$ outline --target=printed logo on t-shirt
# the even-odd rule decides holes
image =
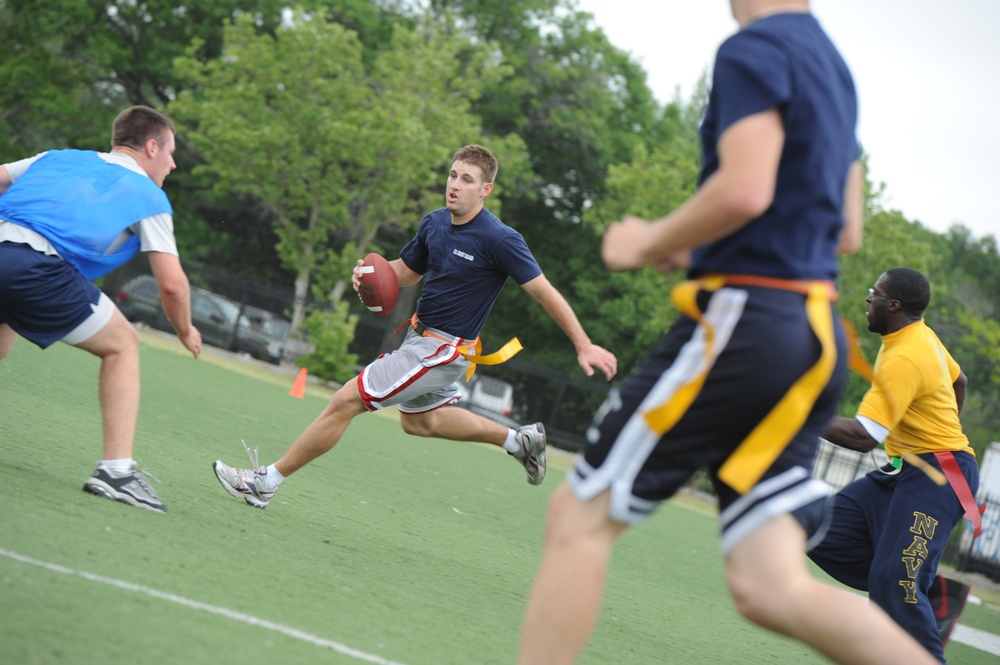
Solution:
[[[474,261],[474,256],[466,253],[458,249],[453,249],[453,254],[469,261]]]

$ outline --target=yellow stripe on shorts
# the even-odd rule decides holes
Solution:
[[[817,361],[794,385],[725,462],[719,472],[720,479],[742,494],[754,486],[786,447],[805,422],[819,396],[828,383],[836,364],[837,354],[828,287],[817,283],[810,288],[806,303],[807,317],[813,330],[821,344],[821,354]]]
[[[837,359],[829,283],[817,282],[809,286],[806,303],[807,318],[821,345],[821,354],[817,361],[791,388],[725,462],[719,472],[719,478],[742,494],[754,486],[787,446],[804,424],[816,401],[832,375]],[[667,402],[645,413],[644,418],[652,431],[660,437],[672,428],[692,404],[703,387],[712,363],[706,362],[702,371],[678,389]],[[674,304],[680,312],[696,321],[705,334],[705,359],[711,360],[716,333],[704,318],[695,300],[699,290],[715,291],[725,285],[725,277],[711,277],[699,280],[685,281],[675,286],[671,293]]]
[[[672,428],[694,401],[703,386],[708,373],[712,366],[711,362],[705,362],[703,371],[699,373],[688,382],[680,387],[666,403],[648,411],[644,415],[647,424],[654,433],[661,436]],[[678,284],[671,291],[672,301],[681,313],[698,322],[705,334],[705,361],[711,361],[716,334],[710,324],[704,320],[696,301],[698,291],[704,289],[714,291],[724,285],[721,279],[712,278],[707,280],[685,281]]]

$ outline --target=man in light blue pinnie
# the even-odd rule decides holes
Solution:
[[[138,335],[114,303],[90,281],[124,264],[140,250],[147,254],[167,316],[184,346],[197,358],[201,350],[201,334],[191,323],[189,283],[180,263],[173,231],[172,208],[161,186],[174,167],[175,129],[169,117],[151,108],[137,105],[120,112],[113,124],[111,153],[58,149],[0,166],[0,360],[6,356],[20,335],[44,349],[59,340],[100,357],[99,392],[103,425],[103,456],[83,488],[91,493],[158,512],[167,510],[132,457],[140,394]]]

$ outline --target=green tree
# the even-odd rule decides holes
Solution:
[[[310,373],[318,377],[344,383],[350,380],[355,374],[358,359],[356,354],[348,353],[347,348],[354,337],[359,316],[351,313],[347,303],[342,301],[333,304],[330,308],[311,311],[303,322],[303,330],[313,345],[313,350],[298,359],[299,365],[308,369]]]
[[[292,12],[274,36],[258,34],[253,16],[241,14],[225,32],[223,57],[203,63],[196,57],[198,43],[177,66],[191,85],[170,107],[206,160],[197,170],[213,177],[220,192],[255,196],[270,210],[279,241],[277,250],[285,266],[295,271],[296,308],[292,325],[297,329],[305,315],[303,307],[316,266],[338,255],[350,243],[360,255],[374,247],[382,233],[412,232],[429,200],[429,189],[443,179],[443,166],[457,147],[479,135],[479,124],[468,108],[484,83],[499,76],[500,68],[488,43],[470,52],[467,43],[429,25],[410,30],[398,26],[367,69],[357,33],[299,10]],[[343,281],[334,287],[331,299],[338,300],[346,290]]]
[[[147,0],[140,3],[123,0],[4,0],[0,5],[0,37],[6,54],[0,61],[0,128],[0,159],[12,151],[16,157],[54,147],[108,148],[110,119],[125,106],[139,103],[163,109],[181,87],[171,71],[174,58],[183,54],[192,40],[198,39],[201,47],[196,55],[206,61],[220,53],[222,30],[237,6],[255,15],[258,30],[271,30],[279,23],[284,3],[268,0],[232,2],[213,0],[190,0],[180,3],[170,0]]]
[[[678,100],[663,111],[659,135],[663,137],[660,144],[651,149],[642,144],[636,148],[631,163],[611,166],[608,179],[606,195],[585,212],[584,220],[597,236],[595,246],[599,247],[599,238],[610,223],[630,214],[645,219],[659,218],[676,209],[695,191],[699,170],[699,156],[694,126],[688,123],[683,107]],[[620,371],[630,373],[663,335],[677,313],[668,296],[671,287],[684,277],[680,272],[663,275],[650,268],[638,272],[615,274],[608,272],[597,257],[596,270],[588,270],[580,259],[572,259],[578,275],[574,282],[576,294],[586,310],[599,312],[596,319],[588,322],[595,334],[606,334],[615,341],[615,351],[618,355]]]
[[[104,150],[109,149],[109,127],[117,111],[136,103],[163,109],[188,84],[174,68],[174,59],[187,53],[193,40],[199,45],[193,54],[202,63],[220,57],[224,30],[239,9],[252,17],[256,32],[273,35],[288,3],[271,0],[148,0],[140,3],[120,0],[3,0],[0,4],[0,37],[6,54],[0,60],[0,163],[52,148],[69,147]],[[183,257],[196,258],[256,277],[289,279],[287,272],[275,259],[275,238],[270,219],[254,197],[212,191],[210,181],[190,173],[197,162],[183,132],[178,135],[177,170],[164,185],[174,207],[178,242]],[[365,44],[386,43],[404,3],[387,1],[376,4],[363,0],[307,0],[309,8],[360,32]]]
[[[996,287],[1000,286],[1000,261],[994,236],[975,238],[964,226],[953,226],[947,233],[934,235],[934,250],[940,258],[938,270],[928,275],[932,286],[932,300],[925,317],[969,378],[966,403],[962,413],[963,428],[977,451],[981,453],[990,442],[998,439],[995,424],[1000,418],[1000,329],[996,319],[1000,298]]]
[[[225,32],[224,58],[203,62],[195,55],[200,45],[196,41],[187,57],[178,61],[178,71],[191,82],[191,88],[181,93],[169,109],[184,127],[190,142],[205,160],[194,172],[211,176],[219,193],[256,196],[267,207],[279,238],[278,251],[286,268],[296,270],[296,309],[293,316],[293,330],[297,330],[305,316],[302,307],[308,292],[310,273],[333,229],[327,219],[342,220],[346,215],[345,173],[335,166],[342,155],[350,155],[359,149],[359,135],[354,128],[365,120],[359,108],[367,106],[359,46],[355,38],[339,26],[301,19],[293,28],[280,29],[277,36],[258,35],[253,15],[243,14]]]

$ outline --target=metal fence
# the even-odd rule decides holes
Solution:
[[[822,439],[813,466],[813,475],[831,485],[835,490],[839,490],[851,482],[888,461],[883,450],[872,451],[872,454],[853,451],[833,444]]]

